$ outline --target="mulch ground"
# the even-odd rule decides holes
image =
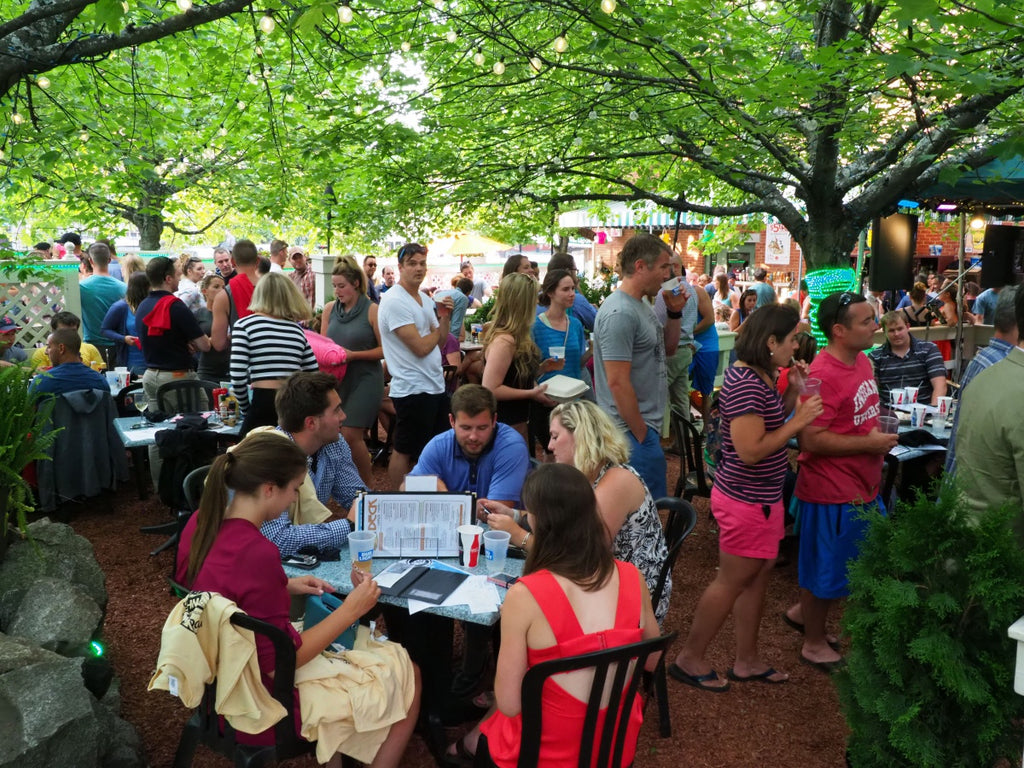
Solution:
[[[842,767],[846,729],[830,678],[798,662],[799,636],[783,624],[778,615],[796,596],[796,559],[793,551],[792,563],[776,569],[769,588],[761,634],[762,655],[766,661],[791,675],[788,684],[736,683],[724,695],[705,692],[668,680],[674,734],[666,740],[658,737],[654,708],[649,708],[635,763],[638,768],[737,768]],[[150,558],[149,553],[162,539],[139,533],[139,527],[168,521],[170,512],[154,497],[140,501],[132,484],[115,493],[71,508],[70,525],[94,545],[98,562],[106,575],[109,600],[102,634],[121,684],[124,717],[139,730],[151,766],[169,766],[188,713],[177,700],[162,692],[146,693],[157,656],[162,624],[175,602],[165,586],[172,559],[171,550]],[[664,630],[680,632],[676,650],[687,632],[697,600],[714,575],[717,564],[717,536],[707,516],[707,500],[696,500],[700,522],[685,544],[674,571],[674,591]],[[732,628],[729,620],[711,647],[709,657],[721,674],[731,665]],[[428,768],[434,764],[421,738],[414,736],[403,763],[411,768]],[[195,766],[226,766],[230,763],[200,747]],[[374,484],[384,489],[385,474],[377,469]],[[287,765],[315,766],[310,758]],[[670,475],[678,470],[677,462],[669,457]],[[452,740],[461,732],[452,730]]]

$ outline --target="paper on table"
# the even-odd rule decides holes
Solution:
[[[496,586],[488,581],[485,575],[472,575],[439,605],[448,607],[462,605],[467,605],[471,613],[489,613],[499,610],[501,602]],[[410,615],[435,606],[429,603],[410,599],[408,603],[408,611]]]

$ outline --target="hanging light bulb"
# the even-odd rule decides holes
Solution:
[[[377,78],[373,84],[376,89],[381,90],[385,89],[385,81],[381,78]]]
[[[445,35],[447,42],[452,44],[456,42],[458,38],[458,34],[453,30],[449,30]]]
[[[634,110],[630,112],[628,116],[631,121],[635,121],[639,119],[639,114]]]
[[[353,113],[358,116],[363,114],[363,107],[358,104],[353,107]]]
[[[258,57],[262,57],[264,53],[262,46],[258,45],[256,45],[253,50],[254,50],[255,55]]]
[[[294,95],[290,93],[289,93],[285,95],[285,102],[290,103],[294,102]]]
[[[249,83],[254,85],[258,84],[258,79],[254,72],[250,71],[247,76],[247,79]]]
[[[223,124],[219,127],[218,134],[218,135],[222,137],[227,136],[228,132],[225,126]]]
[[[494,64],[492,69],[495,75],[501,75],[505,73],[506,67],[503,60],[499,60]]]
[[[594,120],[598,119],[598,113],[596,110],[592,109],[588,114],[588,118],[592,120]]]
[[[127,1],[127,0],[122,1],[122,6],[124,13],[128,13],[130,7]]]
[[[706,147],[703,147],[702,151],[705,156],[710,156],[713,154],[713,150],[712,146],[708,145],[704,146]]]
[[[238,100],[236,103],[236,108],[240,111],[244,111],[246,108],[246,104],[243,100]]]
[[[266,34],[271,34],[274,30],[276,26],[276,22],[271,14],[268,12],[260,18],[259,25],[260,29]]]
[[[534,56],[529,59],[531,68],[535,70],[536,72],[540,72],[542,68],[542,62],[539,57]]]
[[[45,76],[40,76],[36,81],[37,86],[42,89],[46,89],[50,87],[51,81]]]
[[[341,23],[346,24],[352,22],[354,15],[352,10],[346,1],[339,7],[338,12],[339,19]]]
[[[400,47],[403,52],[409,52],[411,49],[411,44],[407,41],[403,41]]]
[[[568,41],[564,35],[560,35],[554,39],[553,43],[553,47],[556,52],[560,53],[564,53],[568,48]]]
[[[179,10],[184,13],[190,10],[193,6],[192,0],[176,0],[176,4]]]
[[[600,6],[602,11],[607,14],[612,14],[615,10],[617,6],[616,0],[601,0]]]
[[[24,118],[19,112],[15,112],[11,114],[11,119],[14,124],[19,125],[24,122]]]
[[[81,132],[79,135],[79,140],[82,142],[87,142],[90,137],[87,129],[84,125]]]
[[[984,216],[980,213],[975,213],[972,217],[970,224],[970,228],[977,230],[983,229],[986,223]]]
[[[476,53],[473,56],[473,60],[475,64],[479,66],[483,66],[486,60],[482,50],[478,48]]]

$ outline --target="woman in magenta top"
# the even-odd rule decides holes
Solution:
[[[780,367],[790,365],[799,343],[796,339],[799,313],[788,306],[773,304],[759,308],[741,327],[736,343],[738,362],[726,371],[719,397],[722,449],[711,497],[711,508],[719,526],[719,568],[716,578],[701,596],[687,640],[668,673],[676,680],[714,693],[727,690],[730,684],[720,678],[704,656],[707,648],[731,611],[735,617],[736,657],[726,676],[733,681],[785,682],[789,677],[760,660],[757,639],[767,581],[774,566],[784,527],[782,492],[787,466],[786,443],[823,411],[819,394],[798,401],[808,366],[799,360],[790,368],[788,389],[783,399],[775,388]]]
[[[659,634],[648,590],[636,567],[613,559],[589,480],[569,464],[544,464],[527,477],[522,494],[532,531],[531,545],[521,579],[510,589],[502,607],[501,638],[495,681],[496,710],[448,751],[455,760],[475,754],[480,731],[486,735],[490,759],[500,768],[514,768],[518,762],[522,724],[521,684],[528,668],[544,661],[630,644]],[[579,672],[556,677],[545,686],[539,766],[576,766],[581,742],[593,736],[582,731],[593,672]],[[631,710],[623,765],[632,763],[642,715],[639,697]],[[652,657],[648,667],[652,669],[658,659]],[[599,713],[598,729],[605,714]]]
[[[271,434],[255,433],[212,463],[194,525],[185,529],[179,551],[179,572],[185,570],[185,583],[191,590],[216,592],[233,601],[242,611],[290,633],[296,645],[296,669],[323,652],[330,643],[376,604],[381,590],[374,581],[353,570],[353,588],[341,606],[319,623],[299,634],[288,621],[291,596],[335,591],[329,583],[312,576],[287,578],[276,546],[260,533],[261,524],[277,517],[294,502],[308,472],[305,454],[293,443]],[[419,686],[417,673],[417,693],[405,718],[393,724],[372,765],[378,768],[398,766],[417,719],[419,703]],[[264,684],[270,689],[274,660],[274,650],[267,637],[256,637],[258,660]],[[254,736],[237,734],[244,743],[273,744],[273,729]]]

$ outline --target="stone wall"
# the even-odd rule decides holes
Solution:
[[[103,574],[94,558],[91,544],[67,526],[43,520],[29,526],[31,540],[12,543],[0,566],[0,768],[48,768],[55,766],[130,768],[146,765],[136,729],[119,717],[120,705],[119,687],[106,660],[89,654],[89,642],[99,637],[107,600]]]

